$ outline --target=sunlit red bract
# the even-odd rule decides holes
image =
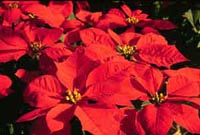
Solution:
[[[101,10],[94,10],[95,5],[86,0],[82,1],[67,0],[59,1],[9,1],[5,0],[0,3],[0,108],[13,112],[17,112],[14,117],[8,114],[0,114],[1,123],[5,123],[6,127],[10,134],[57,135],[86,134],[90,133],[96,135],[144,135],[191,134],[200,134],[200,119],[199,115],[200,103],[200,71],[197,65],[190,61],[189,55],[182,54],[190,50],[181,50],[179,46],[183,46],[191,41],[179,43],[173,35],[182,26],[170,21],[171,17],[158,18],[158,14],[151,16],[155,12],[162,11],[162,7],[156,7],[156,4],[165,5],[165,8],[170,6],[164,2],[157,1],[153,3],[157,9],[149,13],[136,1],[130,1],[133,5],[126,1],[113,1]],[[0,129],[0,134],[6,134],[3,129],[1,124]],[[194,16],[190,16],[195,21],[199,21]],[[199,36],[193,36],[194,39]]]

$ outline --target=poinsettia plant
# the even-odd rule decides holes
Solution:
[[[0,4],[0,111],[0,134],[19,135],[86,135],[143,135],[150,134],[154,135],[183,134],[200,134],[200,71],[196,56],[198,56],[198,32],[199,12],[188,5],[186,0],[182,3],[183,7],[176,8],[178,3],[165,0],[161,1],[152,1],[138,0],[134,1],[124,0],[100,1],[81,0],[45,1],[12,1],[2,0]],[[186,29],[193,31],[194,38],[185,38],[189,33],[184,33]],[[171,8],[172,13],[164,10]],[[188,48],[193,42],[195,47]]]

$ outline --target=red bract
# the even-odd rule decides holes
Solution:
[[[107,28],[113,29],[121,27],[123,27],[127,26],[127,23],[126,22],[124,13],[119,9],[115,8],[113,8],[109,10],[108,13],[104,14],[97,24],[96,27],[106,30],[109,29]]]
[[[48,5],[48,6],[53,13],[57,14],[61,14],[66,18],[72,14],[73,10],[73,5],[72,1],[69,1],[65,0],[63,1],[50,1]]]
[[[85,10],[81,10],[79,11],[75,14],[76,15],[71,17],[73,18],[65,20],[62,26],[65,30],[66,31],[72,29],[79,29],[79,30],[87,28],[88,26],[92,26],[95,27],[97,23],[100,19],[102,15],[102,12],[90,12]]]
[[[40,55],[44,54],[46,55],[53,60],[58,61],[59,61],[66,58],[67,56],[71,54],[71,52],[70,51],[66,49],[64,44],[58,42],[61,36],[62,32],[60,29],[56,28],[52,29],[42,28],[34,28],[26,27],[24,30],[24,36],[29,47],[29,51],[28,54],[34,58],[35,58],[39,59]]]
[[[37,1],[33,2],[32,1],[26,2],[22,1],[24,2],[20,1],[3,1],[2,5],[3,3],[2,9],[3,21],[2,25],[5,26],[15,26],[19,24],[22,20],[21,19],[23,18],[24,14],[23,9],[24,11],[24,6],[35,3],[39,3]]]
[[[89,8],[89,4],[87,0],[83,0],[81,1],[76,1],[76,5],[77,7],[75,12],[79,12],[81,10],[85,10]]]
[[[72,89],[75,87],[79,89],[80,89],[84,90],[85,86],[85,81],[88,75],[98,64],[97,62],[90,59],[85,53],[85,52],[84,48],[80,47],[76,49],[76,50],[72,55],[68,57],[68,59],[63,62],[59,63],[56,63],[57,70],[56,75],[63,85],[70,89]]]
[[[114,44],[112,40],[108,34],[100,29],[94,28],[87,28],[89,29],[81,30],[80,33],[80,37],[84,45],[88,46],[92,45],[99,44],[107,46],[114,47]]]
[[[121,118],[121,113],[117,119],[118,112],[120,111],[114,107],[116,106],[109,106],[105,104],[97,103],[90,104],[87,95],[84,94],[85,90],[85,81],[87,77],[89,72],[95,67],[96,63],[92,61],[84,55],[84,50],[80,48],[76,48],[78,49],[65,61],[61,63],[56,63],[57,69],[57,78],[53,76],[47,75],[41,76],[30,82],[24,94],[25,101],[31,105],[38,108],[21,117],[18,121],[22,121],[31,120],[41,116],[45,115],[46,123],[48,128],[51,132],[55,132],[70,134],[70,121],[75,114],[79,118],[82,124],[83,129],[95,134],[107,134],[111,132],[117,134],[119,131],[119,122]],[[105,113],[104,119],[109,119],[108,124],[102,123],[103,118],[101,122],[98,118],[101,114]],[[48,130],[44,133],[48,134]],[[56,79],[59,78],[60,82]],[[109,125],[113,124],[113,126]]]
[[[46,6],[38,3],[36,3],[29,5],[25,6],[24,11],[26,13],[30,16],[30,18],[34,19],[38,19],[51,26],[52,27],[61,27],[59,26],[63,23],[64,19],[63,13],[59,12],[55,12],[55,8],[53,6],[49,7]]]
[[[171,126],[173,121],[184,127],[188,130],[193,133],[199,133],[200,125],[196,124],[186,125],[193,120],[190,118],[186,119],[186,115],[189,112],[193,112],[195,118],[199,116],[197,114],[199,107],[195,106],[188,107],[184,104],[187,102],[191,102],[193,104],[200,102],[199,93],[199,84],[183,76],[178,75],[170,78],[165,82],[165,78],[161,72],[149,66],[142,65],[125,62],[108,62],[98,67],[92,71],[87,80],[87,86],[88,88],[87,95],[97,100],[104,99],[104,101],[114,104],[130,106],[131,105],[130,101],[138,99],[142,100],[149,101],[150,105],[147,105],[135,114],[133,109],[133,112],[136,116],[135,121],[130,121],[129,126],[142,127],[140,128],[132,128],[137,131],[132,131],[132,133],[137,132],[140,134],[167,134]],[[125,131],[130,132],[131,127],[127,127]],[[166,90],[164,84],[167,83]],[[187,122],[183,123],[183,118]],[[183,113],[183,109],[185,110],[186,114]],[[132,123],[137,124],[137,125],[130,124]],[[197,120],[199,121],[199,117]]]
[[[67,20],[63,23],[62,27],[63,27],[65,31],[68,31],[65,36],[65,43],[66,45],[70,45],[79,41],[80,41],[80,38],[79,31],[85,30],[85,28],[87,32],[87,29],[88,25],[91,26],[95,27],[97,22],[98,22],[102,14],[101,12],[97,12],[93,13],[88,11],[82,10],[81,10],[76,14],[76,18],[79,18],[75,20],[76,19]]]
[[[28,51],[28,47],[26,42],[22,37],[22,36],[19,31],[14,31],[10,28],[9,28],[4,27],[0,28],[0,62],[7,62],[11,60],[17,60]]]
[[[138,24],[143,21],[147,21],[151,19],[146,18],[149,16],[146,14],[142,13],[142,10],[133,10],[133,11],[125,4],[121,6],[122,12],[120,9],[114,8],[109,10],[108,13],[106,13],[98,23],[97,26],[99,28],[107,30],[105,29],[109,29],[107,28],[114,29],[120,27],[124,27],[130,24],[132,26],[131,29],[132,30],[134,30],[135,26],[139,26]]]
[[[192,80],[195,81],[200,81],[200,69],[196,68],[184,67],[186,68],[182,68],[177,70],[166,70],[162,71],[165,72],[163,73],[170,77],[178,75],[180,75],[184,76],[188,78],[192,81]]]
[[[144,62],[157,65],[158,66],[170,67],[172,65],[180,62],[187,61],[187,59],[178,51],[174,45],[169,45],[163,36],[152,33],[149,33],[144,35],[140,35],[135,33],[127,32],[124,33],[119,36],[116,33],[109,29],[108,32],[117,44],[116,44],[118,52],[122,54],[126,58],[130,60],[136,60],[134,61]]]
[[[85,55],[92,60],[98,62],[100,65],[100,63],[104,63],[110,61],[117,61],[125,59],[118,53],[110,47],[108,46],[103,45],[105,44],[96,44],[94,45],[93,45],[85,47]]]
[[[27,83],[31,82],[32,80],[38,77],[42,74],[40,71],[30,71],[23,69],[18,69],[15,74],[15,75],[23,81]]]
[[[61,134],[70,134],[70,121],[75,114],[79,118],[82,124],[84,130],[90,131],[92,133],[99,135],[111,133],[111,132],[117,134],[119,131],[119,123],[121,116],[118,110],[114,107],[110,107],[104,104],[89,104],[86,95],[81,96],[82,90],[66,88],[66,84],[64,88],[60,83],[55,77],[48,75],[44,75],[32,81],[29,85],[25,92],[25,101],[34,106],[38,108],[21,117],[18,121],[22,121],[31,120],[43,115],[45,115],[45,120],[47,125],[43,125],[48,127],[49,131],[40,130],[47,135],[50,130],[51,133],[58,132]],[[104,114],[104,116],[101,120],[97,119]],[[105,124],[105,119],[110,120]],[[34,125],[37,126],[39,125]]]
[[[141,75],[132,80],[132,85],[135,89],[138,86],[138,91],[144,92],[144,99],[148,95],[151,105],[149,105],[145,106],[142,110],[138,111],[138,115],[136,119],[143,128],[144,132],[147,134],[167,134],[171,126],[173,121],[174,121],[178,124],[186,128],[189,132],[194,133],[199,133],[200,125],[198,121],[198,124],[192,124],[192,120],[190,117],[186,117],[186,114],[190,112],[193,116],[191,117],[198,117],[197,113],[198,109],[194,107],[186,105],[184,104],[187,102],[193,102],[193,99],[200,101],[198,97],[199,93],[199,87],[198,83],[190,81],[188,78],[181,76],[177,76],[170,78],[169,79],[166,85],[166,92],[163,88],[165,87],[161,87],[163,82],[157,81],[158,75],[152,74],[153,72],[151,74],[153,80],[151,84],[149,80],[144,80],[146,77],[143,75]],[[199,121],[200,119],[198,118],[195,120]],[[140,84],[142,85],[138,85],[138,82]],[[152,87],[147,87],[149,86],[154,86]],[[183,118],[184,120],[186,122],[183,122]],[[140,78],[141,76],[143,79]],[[187,124],[190,123],[190,125]],[[137,74],[139,73],[138,71]]]
[[[109,104],[126,105],[131,105],[130,99],[134,99],[138,97],[138,93],[134,88],[132,89],[127,89],[130,85],[129,81],[130,81],[128,77],[131,73],[129,73],[131,69],[136,68],[149,68],[144,65],[132,63],[125,60],[120,60],[122,61],[113,61],[107,62],[101,65],[95,69],[89,74],[86,85],[88,89],[89,90],[85,93],[89,96],[94,99],[99,100],[103,102],[105,102]]]
[[[148,16],[149,15],[142,13],[142,10],[136,10],[132,11],[127,5],[122,5],[121,7],[124,12],[128,17],[127,20],[126,18],[127,23],[134,24],[136,24],[140,22],[141,21],[146,21],[150,19],[147,18]]]
[[[4,97],[9,95],[9,94],[13,92],[10,88],[10,87],[12,83],[12,82],[9,77],[5,76],[7,75],[1,75],[0,73],[0,99]]]

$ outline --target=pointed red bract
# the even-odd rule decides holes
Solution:
[[[158,45],[156,44],[161,45],[168,45],[168,42],[167,41],[163,36],[152,33],[147,33],[149,34],[146,34],[140,37],[138,41],[136,46],[137,46],[138,49],[142,49],[140,48],[145,47],[148,45],[148,46],[151,45]]]
[[[73,5],[72,1],[50,1],[48,5],[48,6],[51,10],[53,13],[61,14],[65,17],[71,16],[69,15],[72,14],[73,10]]]
[[[0,27],[0,62],[7,62],[11,60],[17,60],[23,55],[27,52],[28,48],[26,41],[23,39],[21,34],[17,31],[12,30],[11,28],[2,27],[1,29]]]
[[[71,135],[70,128],[70,121],[72,118],[74,113],[75,107],[75,106],[68,104],[59,104],[53,108],[47,113],[46,117],[46,121],[48,128],[52,133],[57,131],[61,130],[60,133],[60,134],[62,133],[67,135]]]
[[[186,105],[182,105],[182,112],[181,116],[179,116],[180,114],[176,117],[175,118],[177,123],[181,126],[182,126],[188,131],[193,134],[198,133],[200,133],[200,119],[198,115],[200,115],[197,113],[199,113],[197,109],[196,110],[194,109],[190,106]]]
[[[104,44],[102,45],[113,47],[114,45],[113,41],[111,39],[108,34],[101,30],[102,29],[92,28],[87,28],[89,29],[82,30],[80,31],[80,35],[82,42],[83,40],[84,45],[89,46],[93,44]]]
[[[151,134],[155,135],[160,134],[167,134],[171,126],[173,121],[173,117],[169,109],[163,105],[158,106],[152,105],[147,105],[147,107],[146,105],[140,113],[139,111],[138,118],[142,126],[145,131],[146,134]]]
[[[112,49],[111,47],[103,45],[98,44],[94,44],[96,45],[89,46],[85,48],[85,55],[92,60],[98,62],[100,65],[100,63],[104,63],[110,61],[119,61],[124,59],[121,55]]]
[[[198,97],[200,92],[199,90],[200,90],[199,84],[196,82],[194,82],[190,80],[186,77],[179,75],[176,76],[171,78],[169,78],[167,88],[169,94],[173,96],[188,97],[196,97],[194,96]]]
[[[124,60],[125,61],[120,61],[108,62],[104,64],[103,64],[95,69],[89,74],[86,85],[88,88],[86,95],[95,99],[98,100],[111,104],[127,105],[131,105],[130,100],[133,99],[140,97],[141,93],[135,90],[134,89],[130,83],[130,79],[129,76],[131,76],[131,72],[129,75],[130,70],[135,67],[140,66]]]
[[[85,82],[88,75],[91,70],[96,67],[96,62],[93,61],[86,56],[84,52],[84,48],[80,47],[81,48],[77,48],[75,52],[70,56],[69,57],[66,61],[60,63],[56,63],[57,70],[56,75],[63,85],[67,88],[71,89],[75,88],[79,88],[81,89],[85,86]]]
[[[9,89],[12,84],[12,83],[11,79],[7,76],[5,75],[1,75],[0,73],[0,99],[4,97],[9,95],[9,94],[13,92],[14,91],[12,91]]]
[[[64,20],[64,16],[62,14],[58,14],[57,12],[57,14],[53,12],[52,11],[49,7],[46,6],[41,4],[35,4],[37,3],[29,5],[24,8],[24,11],[28,13],[31,13],[36,16],[43,21],[53,27],[59,27],[62,23]]]
[[[84,130],[88,131],[93,134],[98,135],[110,134],[114,134],[118,135],[120,131],[120,122],[123,117],[122,112],[121,114],[120,110],[108,108],[106,105],[99,105],[101,106],[95,105],[89,105],[87,106],[78,106],[75,112],[75,115],[80,119],[82,126],[82,130]]]
[[[35,79],[31,82],[30,82],[28,86],[24,92],[24,98],[25,102],[30,104],[31,106],[38,107],[45,107],[45,108],[54,106],[59,103],[62,99],[63,97],[61,96],[64,92],[60,83],[56,78],[50,75],[43,75],[45,76],[41,76]]]
[[[188,61],[177,49],[175,46],[158,45],[154,44],[153,45],[149,45],[143,46],[141,50],[139,51],[139,55],[140,59],[148,63],[154,64],[158,66],[162,66],[170,68],[170,66],[172,66],[174,64],[186,61]]]

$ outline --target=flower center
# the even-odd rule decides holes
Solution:
[[[31,19],[34,19],[36,16],[32,13],[28,13],[28,17]]]
[[[129,17],[125,20],[129,23],[132,24],[137,24],[139,21],[139,19],[135,17]]]
[[[79,94],[78,89],[74,88],[73,90],[69,90],[67,91],[67,95],[65,97],[66,101],[70,102],[74,104],[76,104],[80,99],[81,101],[81,97],[82,99],[80,92]]]
[[[34,58],[39,59],[39,58],[41,54],[40,50],[42,49],[43,45],[39,42],[32,42],[30,45],[30,51],[31,49],[30,55]]]
[[[15,3],[9,3],[8,7],[11,8],[18,8],[19,6],[17,2],[13,2]]]
[[[38,42],[32,42],[30,45],[30,47],[33,52],[37,52],[42,48],[42,44]]]
[[[167,95],[165,95],[162,93],[157,93],[156,91],[156,94],[152,96],[150,101],[155,104],[159,104],[164,102],[167,98]]]
[[[117,48],[117,51],[126,58],[128,58],[129,59],[132,55],[133,54],[136,52],[136,47],[135,46],[125,45],[121,46],[123,45],[119,45]]]

